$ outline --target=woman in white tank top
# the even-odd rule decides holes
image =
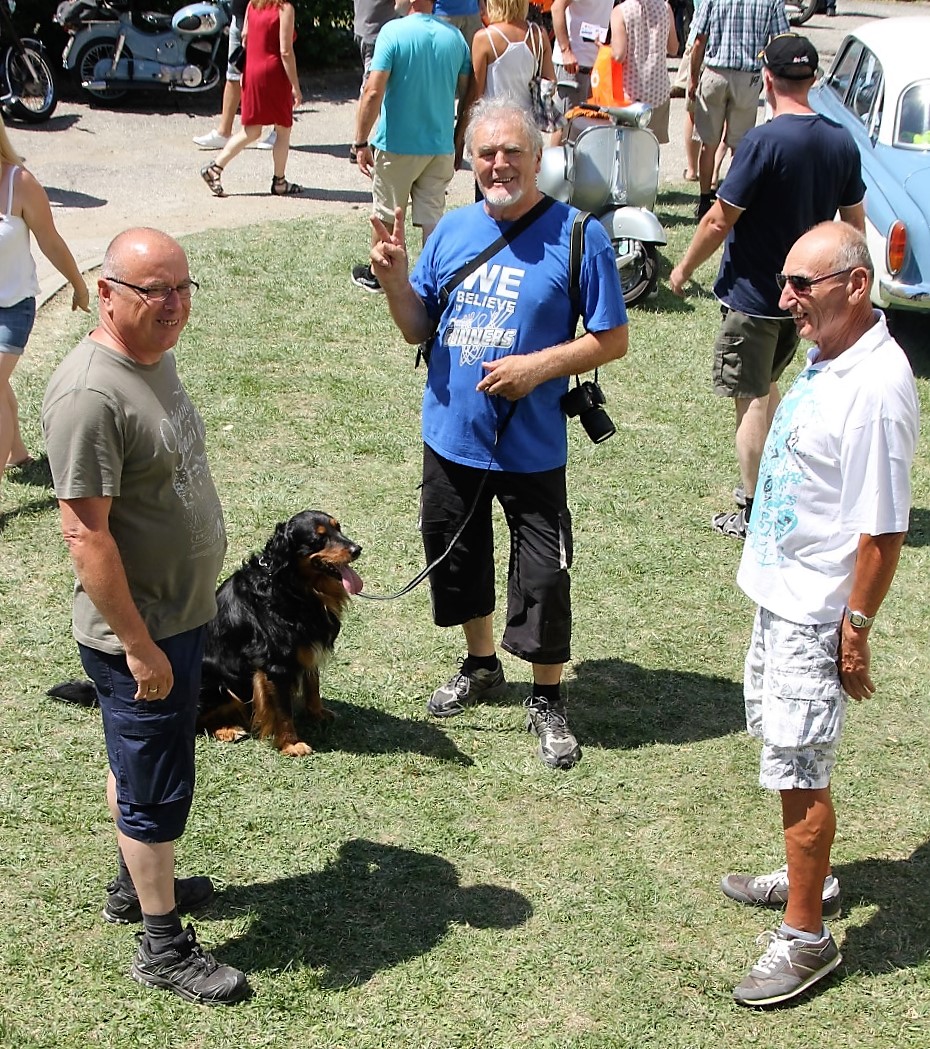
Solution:
[[[25,465],[32,461],[20,435],[17,402],[10,383],[10,377],[23,352],[33,324],[36,305],[35,298],[39,291],[35,265],[30,248],[30,232],[46,257],[73,286],[72,309],[80,308],[88,312],[88,290],[74,259],[55,227],[47,195],[35,178],[21,166],[22,160],[12,146],[3,123],[0,118],[0,462],[6,469]]]

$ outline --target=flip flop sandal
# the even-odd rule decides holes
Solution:
[[[690,182],[699,182],[699,176],[700,175],[696,174],[689,176],[685,168],[682,173],[682,177],[685,181]]]
[[[214,163],[201,168],[201,176],[214,196],[221,197],[226,197],[221,181],[223,170],[218,164]]]
[[[743,540],[747,538],[747,528],[745,508],[734,511],[724,512],[713,516],[711,524],[713,529],[719,533],[728,537]]]
[[[28,455],[17,462],[8,462],[4,467],[4,471],[22,470],[27,468],[35,463],[36,461],[32,456]]]
[[[280,196],[289,196],[302,195],[305,188],[297,184],[288,182],[285,177],[274,176],[269,191],[271,195]]]

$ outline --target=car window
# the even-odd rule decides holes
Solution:
[[[930,149],[930,80],[923,80],[910,85],[901,95],[898,112],[898,119],[895,137],[895,145],[909,148]]]
[[[880,95],[882,82],[882,68],[875,55],[864,48],[860,63],[849,88],[846,100],[847,108],[851,110],[865,126],[869,124],[869,117],[876,99]]]
[[[838,60],[834,62],[833,66],[826,79],[826,83],[839,95],[841,99],[845,100],[848,88],[859,62],[860,57],[864,49],[863,45],[857,40],[850,39]]]

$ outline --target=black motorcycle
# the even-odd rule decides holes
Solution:
[[[14,0],[0,0],[0,107],[5,115],[33,123],[40,123],[52,116],[57,104],[57,93],[54,75],[45,55],[44,46],[39,40],[20,37],[10,16],[15,8]]]

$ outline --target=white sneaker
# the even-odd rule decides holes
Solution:
[[[272,128],[267,135],[256,143],[255,148],[265,150],[270,150],[274,147],[276,140],[276,132],[274,128]]]
[[[224,136],[214,129],[207,134],[193,137],[193,142],[202,149],[215,150],[223,149],[229,140],[228,136]]]

